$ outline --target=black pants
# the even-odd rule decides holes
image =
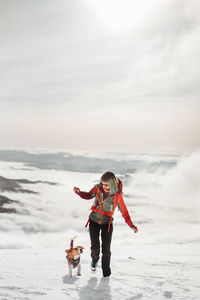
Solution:
[[[102,258],[101,263],[102,261],[102,267],[103,275],[104,277],[109,276],[110,276],[111,272],[110,263],[111,253],[110,248],[112,236],[113,229],[113,225],[111,223],[109,233],[108,230],[108,225],[104,225],[98,224],[92,221],[90,221],[89,226],[90,237],[91,243],[91,256],[93,261],[96,262],[99,260],[100,254],[100,242],[99,238],[100,234],[100,229],[101,231],[102,251]]]

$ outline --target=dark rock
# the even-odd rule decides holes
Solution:
[[[56,185],[58,183],[53,182],[43,181],[37,180],[39,181],[32,181],[25,179],[9,179],[2,176],[0,176],[0,189],[2,192],[6,191],[20,193],[38,194],[40,193],[36,192],[35,192],[31,190],[25,189],[18,183],[25,184],[32,184],[43,183],[52,185]]]
[[[10,199],[4,196],[0,195],[0,213],[15,213],[18,211],[14,208],[7,208],[3,207],[4,205],[5,204],[16,203],[20,204],[20,201]]]

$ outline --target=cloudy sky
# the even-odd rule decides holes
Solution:
[[[0,0],[0,148],[14,147],[91,150],[97,151],[190,152],[200,147],[200,71],[199,64],[200,42],[200,2],[196,0],[100,0],[40,0]]]

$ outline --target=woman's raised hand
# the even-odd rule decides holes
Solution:
[[[79,194],[80,193],[80,189],[78,187],[74,187],[73,189],[75,193]]]

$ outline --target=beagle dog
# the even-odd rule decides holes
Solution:
[[[74,239],[74,238],[71,239],[70,248],[71,249],[66,249],[65,252],[67,253],[66,258],[68,262],[69,270],[69,276],[72,277],[72,269],[77,267],[77,275],[80,276],[81,276],[81,272],[80,255],[83,251],[84,247],[80,246],[73,247],[73,243]]]

